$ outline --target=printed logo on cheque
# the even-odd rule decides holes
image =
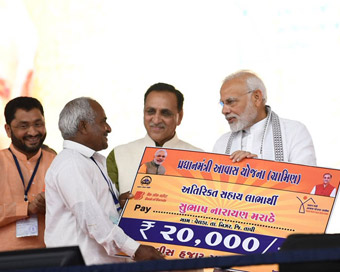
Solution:
[[[141,179],[140,183],[143,185],[148,185],[152,182],[152,178],[149,176],[145,176]]]

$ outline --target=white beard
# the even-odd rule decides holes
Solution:
[[[234,117],[237,120],[230,124],[229,124],[232,132],[237,132],[244,129],[249,127],[253,124],[257,117],[257,112],[256,108],[250,98],[249,100],[246,107],[244,111],[241,115],[232,114],[226,115],[226,118]]]

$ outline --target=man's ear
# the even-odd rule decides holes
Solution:
[[[80,121],[78,125],[78,132],[82,134],[87,134],[87,122],[83,121]]]
[[[7,136],[10,138],[11,138],[11,129],[9,125],[7,124],[5,124],[4,128],[5,128]]]
[[[183,110],[181,110],[178,114],[177,112],[176,121],[177,126],[180,125],[183,117]]]
[[[253,91],[253,99],[254,103],[256,106],[260,106],[263,102],[263,96],[261,90],[257,89],[258,90]]]

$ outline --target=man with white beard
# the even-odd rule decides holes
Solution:
[[[266,103],[267,99],[266,89],[262,81],[257,75],[250,71],[242,70],[226,77],[220,90],[220,102],[222,106],[222,112],[229,124],[231,131],[222,135],[214,145],[213,152],[217,153],[221,153],[229,155],[233,162],[238,162],[246,158],[256,158],[308,165],[316,165],[316,158],[312,139],[306,127],[301,122],[281,118],[275,113],[271,109]]]

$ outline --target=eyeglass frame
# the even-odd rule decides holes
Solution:
[[[247,92],[240,95],[236,97],[230,97],[228,98],[224,101],[219,101],[219,104],[223,107],[225,105],[229,107],[233,107],[234,106],[237,101],[238,103],[238,98],[239,98],[250,93],[254,92],[254,90],[249,90],[251,91],[247,91]]]

